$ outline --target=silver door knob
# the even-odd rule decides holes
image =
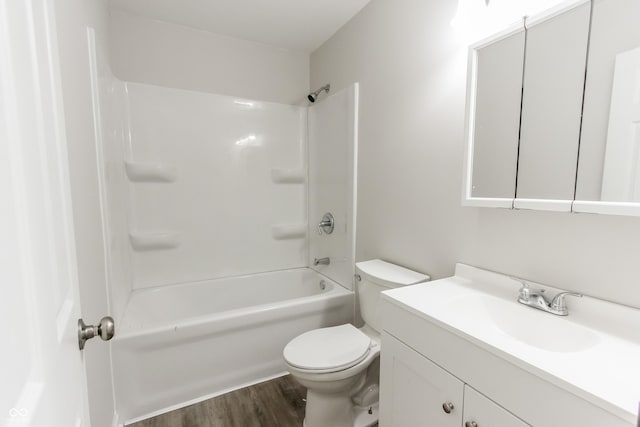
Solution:
[[[448,414],[449,414],[454,410],[454,406],[453,403],[449,402],[446,402],[442,404],[443,411]]]
[[[78,319],[78,335],[79,349],[83,351],[86,341],[96,336],[100,336],[103,341],[107,341],[114,337],[115,331],[115,327],[113,317],[107,316],[102,318],[100,322],[97,326],[91,325],[86,325],[82,319]]]
[[[472,421],[468,421],[465,423],[465,427],[479,427],[477,423],[478,422]]]

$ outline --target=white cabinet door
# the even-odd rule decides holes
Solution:
[[[77,341],[77,320],[80,314],[79,292],[76,261],[61,91],[58,70],[53,2],[46,0],[0,0],[0,333],[2,337],[0,401],[0,424],[12,427],[77,427],[89,425],[84,364]]]
[[[460,427],[462,423],[463,383],[459,380],[417,352],[385,332],[382,336],[380,416],[380,427]]]
[[[475,54],[475,66],[472,70],[475,74],[475,96],[472,95],[473,87],[469,89],[469,100],[475,100],[475,106],[470,106],[470,122],[473,126],[472,132],[469,136],[473,145],[470,149],[473,155],[471,169],[471,188],[466,191],[474,198],[490,198],[511,199],[515,198],[516,169],[520,124],[520,110],[522,98],[522,80],[525,50],[525,31],[523,25],[514,33],[473,49],[471,54]],[[507,207],[511,207],[510,199]]]
[[[464,386],[464,409],[463,411],[464,427],[526,427],[530,426],[494,402],[467,385]]]
[[[527,20],[526,53],[523,86],[516,201],[515,208],[519,207],[519,199],[545,199],[569,201],[573,200],[583,97],[590,14],[590,3],[585,3],[554,16]],[[570,210],[570,201],[563,204],[563,209]]]

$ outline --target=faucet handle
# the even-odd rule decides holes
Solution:
[[[514,277],[509,277],[512,279],[521,283],[522,286],[519,290],[519,296],[518,300],[522,302],[528,302],[531,296],[543,294],[546,291],[542,288],[532,289],[526,281],[522,279]]]
[[[519,280],[518,280],[521,284],[521,288],[519,289],[519,293],[521,297],[523,297],[528,298],[531,290],[529,286],[525,281]]]
[[[579,293],[571,292],[559,292],[553,299],[550,305],[550,308],[555,311],[559,314],[564,315],[568,314],[568,310],[565,301],[565,297],[568,296],[583,297],[583,295]]]
[[[519,279],[515,279],[520,282],[522,286],[519,290],[519,294],[518,301],[527,302],[528,302],[532,294],[531,289],[528,284],[524,281]]]

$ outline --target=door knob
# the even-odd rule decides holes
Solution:
[[[465,423],[465,427],[479,427],[477,423],[478,422],[472,421],[468,421]]]
[[[82,319],[78,319],[78,335],[79,349],[83,351],[86,341],[96,336],[100,336],[103,341],[107,341],[114,337],[115,331],[114,321],[112,317],[107,316],[102,318],[99,324],[95,326],[93,325],[86,325]]]
[[[449,414],[454,410],[454,406],[453,403],[449,402],[446,402],[442,404],[443,411],[448,414]]]

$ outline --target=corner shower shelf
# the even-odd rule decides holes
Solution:
[[[307,171],[306,169],[271,169],[271,177],[273,182],[276,183],[288,184],[293,183],[303,183],[306,181]]]
[[[277,240],[302,239],[306,237],[307,231],[307,224],[277,224],[272,226],[272,237]]]
[[[159,162],[142,162],[124,161],[127,176],[131,182],[172,182],[176,180],[177,176],[177,172],[175,168]]]
[[[150,251],[177,248],[180,244],[179,235],[175,232],[129,232],[129,239],[132,246],[136,251]]]

